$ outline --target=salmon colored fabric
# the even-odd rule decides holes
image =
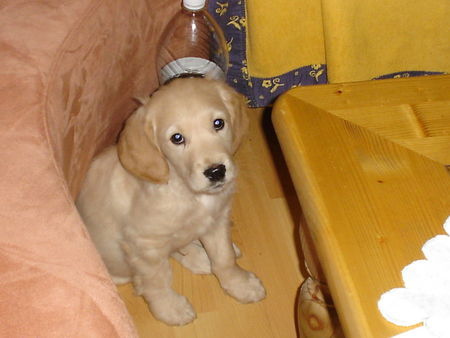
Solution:
[[[118,1],[96,0],[46,0],[34,1],[2,0],[0,4],[0,282],[0,337],[135,337],[137,332],[86,231],[73,202],[91,159],[100,149],[114,141],[124,120],[134,109],[133,96],[144,96],[157,87],[156,69],[154,65],[157,41],[165,24],[179,4],[177,0],[136,0]]]

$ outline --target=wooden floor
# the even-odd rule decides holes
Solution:
[[[295,314],[295,305],[297,290],[303,279],[300,271],[297,226],[300,220],[301,212],[280,150],[270,122],[269,112],[260,110],[249,110],[251,124],[249,136],[237,154],[237,159],[240,169],[238,189],[235,199],[233,214],[233,239],[242,250],[243,256],[238,263],[245,268],[254,272],[262,279],[267,291],[267,298],[260,303],[243,305],[228,296],[223,292],[214,276],[202,276],[194,275],[174,262],[174,288],[190,300],[197,312],[197,318],[193,323],[183,327],[170,327],[155,320],[152,316],[142,298],[134,296],[131,285],[120,286],[119,291],[127,306],[137,327],[140,337],[175,338],[245,338],[249,337],[268,338],[278,337],[285,338],[297,337]]]

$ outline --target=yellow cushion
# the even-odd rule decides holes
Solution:
[[[407,76],[412,71],[437,72],[450,72],[450,1],[446,0],[415,1],[405,0],[379,0],[367,2],[356,0],[339,1],[335,0],[323,0],[323,20],[325,36],[326,56],[328,67],[328,79],[331,83],[367,80],[394,73],[400,72]]]
[[[230,65],[227,77],[229,82],[247,97],[251,106],[265,106],[270,104],[282,93],[295,86],[368,80],[387,77],[401,77],[450,72],[450,0],[415,1],[405,0],[379,0],[367,2],[356,0],[275,0],[271,1],[253,0],[209,1],[209,10],[224,30],[230,55]]]

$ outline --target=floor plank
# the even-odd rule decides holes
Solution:
[[[249,135],[236,156],[240,169],[237,193],[235,197],[233,213],[233,238],[242,251],[244,256],[239,259],[239,264],[257,274],[262,280],[267,290],[267,298],[262,302],[244,305],[237,302],[222,291],[215,277],[194,275],[174,262],[174,288],[190,299],[197,312],[197,318],[193,323],[183,327],[170,327],[155,320],[152,316],[142,298],[134,296],[131,285],[119,286],[119,291],[131,314],[141,337],[176,338],[213,338],[231,337],[286,338],[297,337],[295,314],[295,301],[298,287],[303,279],[299,265],[297,226],[300,220],[301,212],[292,185],[270,122],[270,112],[259,109],[249,111],[251,123]]]

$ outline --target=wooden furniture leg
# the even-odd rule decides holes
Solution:
[[[344,337],[339,324],[338,318],[328,290],[322,270],[312,242],[308,232],[304,224],[300,224],[300,242],[304,257],[304,262],[308,275],[302,284],[299,290],[297,314],[298,320],[298,326],[301,338],[331,338]]]

